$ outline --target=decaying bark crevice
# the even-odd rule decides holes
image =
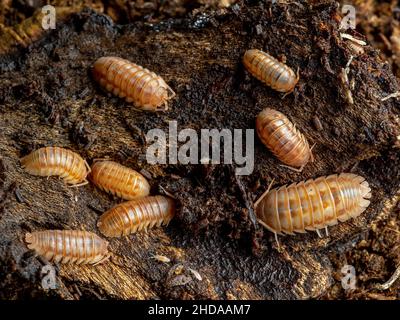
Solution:
[[[189,19],[171,19],[155,25],[140,22],[122,26],[116,25],[106,16],[87,10],[73,15],[56,29],[26,48],[0,58],[0,281],[0,297],[116,298],[133,299],[165,298],[300,299],[321,296],[334,282],[327,252],[347,250],[380,214],[384,205],[399,189],[400,166],[399,151],[394,145],[399,134],[399,104],[395,98],[381,102],[382,97],[399,90],[396,80],[388,66],[379,59],[375,50],[365,45],[363,54],[355,54],[340,36],[336,4],[330,1],[314,2],[297,1],[291,4],[246,2],[213,12],[200,14]],[[69,147],[89,160],[108,156],[124,164],[149,173],[153,195],[166,190],[176,196],[180,207],[176,218],[169,227],[110,241],[111,250],[126,261],[122,266],[108,263],[94,267],[57,266],[58,290],[42,290],[40,271],[44,263],[29,252],[23,242],[23,233],[35,230],[69,228],[96,231],[96,221],[100,213],[119,202],[90,185],[77,189],[67,187],[56,178],[47,179],[28,175],[21,169],[18,159],[33,149],[50,145]],[[168,120],[177,120],[179,128],[254,129],[256,116],[264,107],[272,107],[286,114],[316,146],[314,150],[315,160],[300,173],[286,170],[256,138],[254,173],[237,179],[231,165],[150,165],[145,160],[146,142],[142,135],[155,127],[168,131]],[[279,185],[344,171],[363,175],[371,185],[373,192],[372,204],[360,218],[330,228],[330,236],[321,239],[314,233],[281,238],[282,250],[278,251],[271,234],[254,224],[249,213],[253,201],[263,193],[272,179]],[[167,113],[138,113],[128,103],[103,93],[91,78],[89,70],[95,59],[105,55],[121,56],[161,74],[178,94]],[[260,83],[244,71],[241,61],[244,51],[250,48],[262,49],[277,57],[286,58],[288,66],[300,69],[300,81],[294,93],[285,97]],[[173,262],[165,265],[151,257],[155,254],[167,255]],[[343,79],[342,73],[352,56],[348,74],[350,86]],[[324,130],[316,130],[312,122],[317,116]],[[198,270],[203,280],[197,279],[189,269]],[[349,89],[353,100],[349,101]]]

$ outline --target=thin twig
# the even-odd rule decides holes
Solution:
[[[257,219],[254,212],[253,208],[253,204],[249,197],[248,196],[246,189],[243,184],[239,175],[235,175],[236,182],[241,192],[243,200],[245,203],[246,207],[248,210],[250,219],[256,229],[257,222]]]
[[[346,96],[347,100],[350,104],[354,104],[354,101],[350,87],[350,82],[348,76],[348,75],[350,71],[350,66],[354,58],[355,57],[351,56],[350,57],[344,69],[343,67],[342,70],[341,76],[345,91],[346,91]]]
[[[380,284],[376,285],[376,288],[380,290],[385,290],[389,289],[400,276],[400,266],[398,266],[394,273],[388,281],[383,284]]]
[[[400,91],[397,91],[397,92],[390,94],[387,96],[381,99],[381,101],[385,101],[389,99],[394,98],[400,97]]]
[[[343,39],[347,39],[352,41],[362,46],[366,46],[368,44],[365,41],[357,39],[358,38],[355,38],[349,34],[344,33],[340,33],[340,35]]]

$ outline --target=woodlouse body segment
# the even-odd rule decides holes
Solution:
[[[269,54],[257,49],[246,50],[243,59],[244,67],[255,77],[276,91],[288,93],[293,91],[300,77],[288,66],[280,62]]]
[[[258,114],[256,121],[256,128],[258,136],[264,145],[281,161],[288,166],[302,169],[307,164],[310,159],[313,159],[311,149],[306,138],[285,115],[280,112],[270,108],[266,108]]]
[[[150,192],[150,186],[146,179],[141,174],[134,170],[112,161],[96,161],[92,166],[91,173],[89,177],[92,182],[101,189],[107,192],[127,200],[132,200],[148,196]]]
[[[366,210],[370,203],[371,191],[367,181],[363,177],[350,173],[342,173],[305,181],[274,189],[268,192],[257,202],[256,209],[256,214],[259,221],[262,225],[275,234],[293,234],[294,232],[303,233],[308,230],[315,231],[338,223],[338,221],[343,222],[356,217]]]
[[[149,70],[124,59],[117,57],[101,57],[94,63],[93,70],[93,77],[100,85],[108,91],[124,99],[128,102],[132,102],[136,108],[149,111],[163,111],[168,110],[168,105],[167,101],[173,98],[176,94],[166,83],[162,78]]]
[[[87,264],[95,265],[103,262],[109,259],[111,255],[108,250],[108,242],[95,234],[87,231],[71,230],[47,230],[38,232],[28,233],[25,236],[25,240],[29,249],[33,249],[39,255],[50,261],[64,263]]]
[[[119,237],[130,234],[143,229],[151,228],[155,226],[167,225],[174,216],[175,214],[175,202],[170,198],[162,196],[150,196],[147,197],[122,203],[105,212],[100,218],[97,225],[102,234],[108,237]]]
[[[71,150],[59,147],[45,147],[34,151],[28,155],[20,159],[22,165],[25,170],[32,175],[45,176],[51,176],[56,175],[63,179],[66,183],[77,186],[84,185],[88,183],[86,179],[87,176],[90,171],[90,168],[85,160],[79,155]]]

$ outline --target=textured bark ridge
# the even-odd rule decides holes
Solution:
[[[378,219],[394,204],[394,197],[399,188],[400,162],[396,138],[399,134],[399,104],[395,98],[382,102],[381,98],[399,90],[396,80],[387,64],[380,61],[375,50],[365,45],[363,54],[355,54],[340,36],[336,5],[330,1],[298,1],[292,4],[269,4],[246,2],[211,13],[203,12],[188,19],[171,19],[155,25],[139,22],[123,26],[115,25],[109,17],[88,10],[74,14],[64,23],[27,47],[0,59],[0,297],[114,298],[145,299],[156,298],[301,299],[320,296],[335,282],[332,273],[336,271],[328,258],[328,253],[346,251]],[[153,195],[167,191],[175,196],[179,205],[177,216],[168,227],[110,240],[110,250],[122,259],[123,263],[106,263],[95,267],[57,266],[58,289],[44,291],[41,286],[41,269],[46,262],[32,255],[22,241],[26,232],[48,229],[80,229],[98,233],[96,222],[100,214],[120,201],[89,185],[77,189],[68,187],[56,178],[47,179],[28,175],[21,168],[18,159],[35,148],[52,145],[71,148],[89,161],[105,156],[149,175]],[[255,129],[255,116],[266,106],[282,112],[299,127],[314,147],[315,162],[307,165],[301,174],[288,170],[255,138],[255,171],[249,176],[235,177],[233,165],[149,165],[145,159],[146,148],[145,133],[152,128],[168,129],[168,120],[176,120],[179,128]],[[372,188],[373,198],[369,209],[359,218],[330,228],[330,236],[321,239],[314,233],[280,238],[282,248],[278,252],[272,235],[255,223],[252,205],[274,177],[276,186],[338,172],[353,172],[366,177]],[[159,74],[177,93],[167,113],[138,113],[127,102],[102,92],[90,75],[90,67],[97,58],[105,55],[126,58]],[[262,84],[245,72],[241,59],[248,48],[261,49],[282,60],[285,56],[289,67],[300,70],[300,80],[293,93],[285,97]],[[155,254],[170,257],[171,263],[163,263],[153,258]],[[347,83],[342,73],[352,56]],[[314,126],[316,116],[322,124],[322,131]]]

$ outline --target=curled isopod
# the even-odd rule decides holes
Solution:
[[[39,255],[50,261],[64,263],[87,264],[96,265],[109,259],[111,255],[108,250],[108,242],[93,233],[85,231],[73,230],[47,230],[43,231],[28,233],[25,236],[25,240],[29,249],[33,249]]]
[[[124,59],[116,57],[101,57],[94,63],[93,72],[93,77],[102,87],[116,95],[124,99],[128,102],[132,102],[136,108],[149,111],[163,111],[168,110],[168,105],[167,101],[173,98],[176,94],[166,83],[162,78],[149,70]]]
[[[127,200],[131,200],[147,196],[150,191],[150,186],[146,179],[141,174],[134,170],[112,161],[95,161],[91,169],[90,180],[98,187],[107,192]]]
[[[168,224],[175,214],[175,202],[170,198],[162,196],[150,196],[144,198],[128,201],[120,204],[105,212],[100,218],[97,225],[102,234],[108,237],[118,237],[130,234],[143,229],[151,228],[156,225],[159,226]]]
[[[276,234],[294,234],[294,232],[303,233],[307,230],[316,231],[323,228],[337,224],[338,221],[343,222],[356,217],[366,210],[370,203],[371,194],[371,190],[368,183],[363,177],[349,173],[343,173],[339,175],[334,174],[326,177],[320,177],[314,180],[312,179],[271,190],[267,190],[255,204],[256,214],[259,222],[267,229]]]
[[[267,53],[256,49],[246,50],[243,59],[244,67],[255,77],[276,91],[288,93],[293,91],[299,79],[299,74],[296,75],[293,70]]]
[[[63,179],[66,183],[77,186],[84,185],[88,183],[86,179],[87,176],[90,171],[90,168],[85,160],[78,154],[70,150],[59,147],[45,147],[34,151],[28,155],[20,159],[22,165],[25,170],[32,175],[45,176],[51,176],[56,175]]]
[[[256,128],[258,136],[263,143],[278,159],[291,168],[300,172],[310,159],[313,160],[312,151],[306,139],[286,116],[280,112],[270,108],[266,108],[258,114],[256,121]],[[293,168],[300,168],[298,170]]]

